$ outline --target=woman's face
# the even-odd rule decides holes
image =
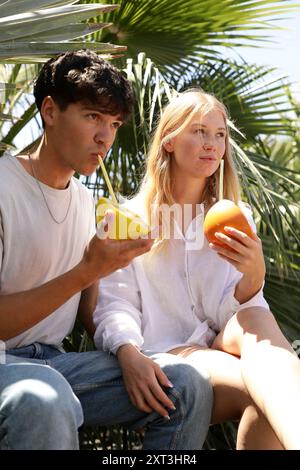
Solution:
[[[172,176],[180,175],[199,179],[208,178],[218,169],[220,162],[224,155],[226,144],[226,129],[223,114],[217,110],[212,110],[205,115],[196,114],[186,128],[178,135],[165,144],[166,151],[173,153],[171,166],[172,170]]]

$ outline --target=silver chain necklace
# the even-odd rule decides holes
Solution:
[[[72,187],[70,187],[70,193],[68,207],[65,215],[61,221],[57,220],[54,216],[48,204],[47,200],[40,183],[36,175],[30,153],[28,153],[29,160],[33,176],[36,182],[43,197],[45,204],[52,219],[56,224],[62,224],[66,219],[69,213],[70,207],[71,207],[72,195]]]

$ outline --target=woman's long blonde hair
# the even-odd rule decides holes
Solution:
[[[153,136],[148,154],[146,172],[141,185],[139,193],[143,198],[146,211],[150,220],[153,215],[153,207],[158,209],[164,204],[172,205],[176,202],[173,197],[172,190],[171,160],[172,156],[164,147],[164,143],[179,134],[189,125],[196,113],[204,115],[212,110],[217,110],[221,112],[224,118],[226,133],[226,144],[224,158],[224,166],[223,197],[231,200],[237,203],[240,199],[240,187],[237,172],[233,160],[229,141],[228,114],[224,105],[217,99],[214,96],[197,89],[193,89],[181,93],[170,101],[170,102],[164,109]],[[219,168],[207,181],[202,200],[205,204],[205,211],[209,208],[218,196],[219,182]]]

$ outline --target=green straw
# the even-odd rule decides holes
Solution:
[[[223,198],[223,184],[224,166],[224,161],[225,160],[221,159],[220,166],[219,184],[219,200],[220,202]]]
[[[104,164],[102,159],[100,155],[98,155],[98,159],[103,175],[108,188],[110,194],[114,203],[117,204],[118,204],[118,202],[113,190],[110,180],[108,175]]]

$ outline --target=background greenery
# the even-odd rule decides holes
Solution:
[[[23,147],[29,143],[28,134],[33,142],[42,131],[32,99],[32,82],[38,71],[41,62],[61,51],[86,47],[94,49],[123,69],[135,89],[136,103],[133,117],[129,124],[121,128],[117,139],[106,160],[106,165],[116,190],[125,195],[132,194],[138,187],[150,134],[162,107],[175,90],[182,90],[192,86],[200,86],[209,92],[215,93],[227,106],[231,115],[236,161],[243,186],[244,197],[252,206],[259,233],[263,241],[267,265],[265,295],[284,332],[292,342],[300,337],[299,283],[300,265],[299,243],[300,237],[299,197],[300,193],[300,142],[299,125],[300,107],[290,89],[288,78],[275,79],[274,69],[231,59],[230,48],[238,49],[242,58],[242,46],[263,47],[270,35],[274,35],[283,14],[297,7],[294,1],[242,0],[180,0],[113,0],[99,5],[96,1],[0,0],[0,154],[6,149],[16,152],[15,145],[24,139],[24,128],[28,137]],[[81,438],[85,447],[97,448],[99,435],[103,446],[117,448],[124,438],[126,446],[139,445],[139,437],[135,440],[132,435],[115,428],[111,430],[91,430]],[[235,426],[215,427],[208,437],[206,447],[211,448],[229,448],[234,446]],[[78,325],[66,346],[81,350],[92,346]],[[84,179],[84,183],[97,195],[107,191],[100,173]]]

